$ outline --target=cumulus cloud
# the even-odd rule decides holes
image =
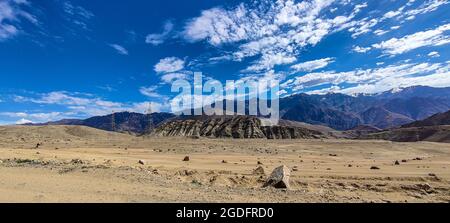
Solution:
[[[356,5],[351,11],[339,16],[323,15],[322,11],[330,8],[334,1],[330,0],[312,0],[297,2],[291,0],[281,1],[268,1],[258,2],[259,6],[243,3],[233,8],[225,8],[217,7],[203,11],[199,17],[190,20],[186,25],[183,33],[185,38],[190,41],[205,41],[214,46],[218,46],[226,44],[233,44],[234,52],[219,59],[231,59],[239,62],[245,58],[257,56],[255,61],[243,71],[250,72],[266,72],[278,65],[286,65],[296,61],[301,49],[307,46],[313,46],[320,42],[325,36],[348,27],[350,22],[361,9],[367,6],[367,4]],[[342,4],[342,1],[334,4]]]
[[[426,31],[417,32],[413,34],[405,36],[401,38],[394,38],[377,44],[373,44],[372,47],[374,48],[383,50],[383,52],[389,55],[396,55],[408,52],[415,49],[422,47],[429,46],[438,46],[450,43],[450,36],[446,35],[445,33],[450,30],[450,24],[445,24],[434,29]]]
[[[352,49],[352,51],[359,53],[365,53],[371,50],[371,47],[366,47],[354,46]]]
[[[245,69],[244,72],[258,72],[272,69],[273,68],[277,65],[290,64],[296,61],[296,57],[284,54],[286,53],[281,53],[271,54],[264,54],[260,60]]]
[[[173,82],[175,80],[180,79],[185,80],[189,78],[188,74],[184,73],[169,73],[162,75],[161,78],[162,81],[169,84]]]
[[[438,52],[434,51],[431,52],[427,55],[430,57],[440,57],[440,54]]]
[[[162,33],[158,33],[148,34],[145,41],[147,43],[156,46],[162,44],[168,38],[174,27],[174,24],[171,22],[173,21],[166,21],[163,28],[163,32]]]
[[[309,72],[323,68],[334,62],[334,58],[325,58],[321,59],[300,63],[292,66],[290,67],[296,72],[300,72],[304,71]]]
[[[184,69],[185,63],[185,61],[179,58],[175,57],[166,57],[168,58],[161,59],[154,67],[155,72],[160,73],[170,73],[179,71],[183,69]]]
[[[108,45],[117,51],[117,53],[118,53],[122,55],[128,55],[128,50],[122,46],[117,44],[110,44]]]

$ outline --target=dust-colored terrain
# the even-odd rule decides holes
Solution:
[[[425,142],[401,143],[382,141],[333,140],[329,139],[299,140],[237,139],[145,138],[116,133],[106,132],[86,127],[74,126],[13,126],[0,128],[0,202],[450,202],[450,144]],[[291,168],[290,190],[261,187],[273,168],[284,164]],[[252,172],[260,165],[265,169],[265,176]],[[190,161],[181,161],[188,155]]]

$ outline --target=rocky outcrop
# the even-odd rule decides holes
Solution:
[[[273,171],[267,180],[263,187],[266,187],[271,186],[275,188],[280,188],[289,189],[290,187],[289,181],[290,175],[290,170],[287,166],[283,165],[276,168]]]
[[[192,117],[185,119],[180,119],[168,122],[155,129],[152,134],[154,136],[183,136],[188,137],[193,136],[221,138],[257,138],[280,139],[314,138],[325,137],[321,132],[300,127],[278,126],[263,126],[259,118],[250,116],[219,116],[217,117]]]

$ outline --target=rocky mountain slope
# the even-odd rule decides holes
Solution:
[[[227,138],[257,138],[280,139],[315,138],[326,137],[322,132],[302,127],[288,126],[263,126],[261,119],[250,116],[227,116],[205,117],[199,116],[201,117],[193,117],[171,121],[163,124],[154,130],[152,134],[154,136],[177,136]]]
[[[383,129],[397,127],[418,120],[423,119],[440,112],[444,112],[450,109],[450,88],[436,88],[421,86],[416,86],[397,91],[391,91],[376,95],[360,95],[352,96],[341,94],[311,95],[303,94],[299,94],[280,99],[280,108],[281,118],[291,120],[328,126],[335,129],[342,130],[346,130],[351,129],[360,125],[369,125]]]
[[[432,116],[424,120],[418,121],[408,124],[401,126],[404,127],[418,127],[431,126],[446,125],[450,125],[450,111],[448,111],[444,113],[439,113]]]

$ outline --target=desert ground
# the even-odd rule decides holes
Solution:
[[[387,141],[345,140],[332,139],[298,140],[181,138],[162,138],[138,137],[126,134],[114,133],[78,126],[2,126],[0,130],[0,202],[450,202],[450,144],[425,142],[411,143],[396,143]],[[290,178],[291,190],[261,187],[274,168],[285,165],[292,169]],[[253,172],[259,166],[264,168],[265,174]],[[182,160],[189,155],[189,161]]]

